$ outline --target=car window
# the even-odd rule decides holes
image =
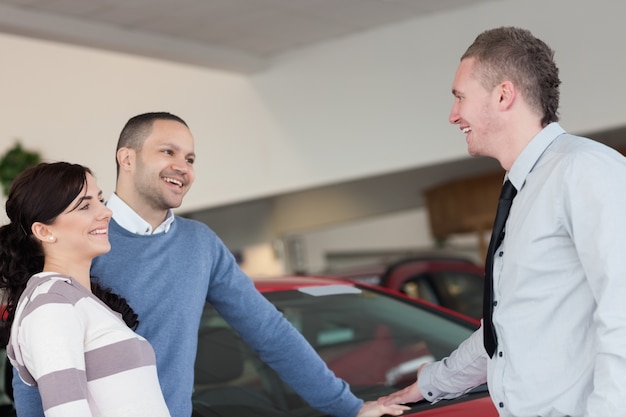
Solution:
[[[12,386],[11,388],[12,369],[11,365],[8,361],[5,348],[0,348],[0,416],[9,417],[14,417],[16,414],[13,405],[11,396]]]
[[[402,292],[412,297],[421,299],[456,311],[473,318],[478,318],[482,317],[482,304],[484,285],[484,278],[475,274],[457,271],[432,271],[427,273],[419,274],[412,276],[405,281],[401,288]]]
[[[445,357],[473,332],[473,326],[449,318],[434,311],[383,293],[346,286],[347,291],[342,291],[341,287],[321,295],[297,290],[270,292],[264,294],[304,336],[337,375],[347,381],[357,396],[373,399],[391,392],[414,381],[416,371],[421,364]],[[261,362],[255,353],[250,350],[211,307],[207,305],[202,320],[196,370],[194,402],[200,406],[211,407],[245,403],[256,408],[281,410],[291,415],[310,409],[299,396],[286,386],[274,372]]]
[[[408,279],[403,285],[401,289],[403,292],[411,297],[418,298],[434,304],[441,305],[440,299],[433,287],[432,275],[428,274],[419,274]]]
[[[449,271],[435,273],[436,277],[434,282],[438,282],[439,290],[446,301],[446,307],[450,308],[470,317],[478,318],[482,317],[482,305],[484,286],[484,277],[463,272]]]

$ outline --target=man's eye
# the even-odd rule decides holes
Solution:
[[[187,158],[187,163],[192,164],[194,164],[195,160],[194,158]]]

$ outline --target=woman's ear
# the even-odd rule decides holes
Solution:
[[[40,222],[34,222],[31,228],[33,235],[43,243],[52,243],[56,242],[56,237],[52,233],[48,226]]]

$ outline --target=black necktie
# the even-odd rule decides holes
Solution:
[[[492,233],[486,257],[485,274],[485,280],[483,306],[483,327],[484,345],[486,350],[490,357],[493,357],[497,343],[497,338],[492,321],[492,316],[494,303],[493,296],[493,263],[495,251],[499,246],[504,236],[504,228],[513,199],[518,192],[508,179],[507,179],[502,188],[500,196]]]

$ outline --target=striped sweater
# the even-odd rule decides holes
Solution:
[[[115,313],[72,278],[54,273],[38,273],[31,278],[18,304],[7,351],[12,364],[16,367],[22,380],[27,384],[38,386],[46,417],[66,416],[153,417],[169,416],[160,388],[157,376],[154,351],[149,343],[126,326],[119,314]]]

